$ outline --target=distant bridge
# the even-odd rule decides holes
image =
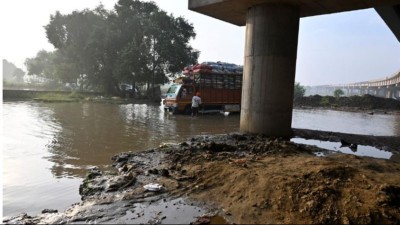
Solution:
[[[369,94],[375,96],[388,98],[392,98],[400,100],[400,71],[399,71],[391,76],[383,79],[360,82],[348,84],[326,85],[315,86],[307,87],[306,90],[306,95],[316,95],[314,94],[323,95],[332,95],[337,88],[343,90],[346,96],[359,95]]]

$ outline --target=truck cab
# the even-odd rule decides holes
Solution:
[[[185,84],[173,83],[169,88],[166,94],[164,101],[163,100],[164,106],[164,110],[169,112],[173,112],[175,114],[179,112],[185,112],[183,113],[188,114],[191,112],[191,108],[192,98],[196,90],[195,86],[192,84]]]

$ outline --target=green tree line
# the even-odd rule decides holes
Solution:
[[[92,10],[87,9],[80,11],[74,11],[70,14],[64,15],[57,11],[50,18],[50,22],[44,27],[48,40],[55,48],[54,52],[40,51],[34,58],[27,58],[25,62],[29,75],[37,75],[63,83],[70,83],[78,85],[82,90],[93,90],[102,91],[108,94],[117,95],[121,94],[121,84],[146,85],[150,90],[157,84],[166,83],[168,75],[180,73],[184,66],[196,63],[200,52],[192,48],[189,43],[196,36],[193,25],[182,17],[176,17],[163,11],[154,2],[142,2],[138,0],[119,0],[112,10],[107,10],[101,4]]]
[[[8,61],[5,59],[3,59],[2,62],[2,68],[3,80],[3,84],[4,86],[5,82],[14,83],[23,83],[23,78],[25,74],[25,72],[21,69],[17,67],[12,63]]]
[[[296,99],[304,96],[306,91],[305,87],[300,84],[299,82],[295,82],[294,91],[294,99]]]

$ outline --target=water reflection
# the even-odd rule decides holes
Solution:
[[[49,171],[53,164],[44,158],[51,157],[49,151],[57,141],[58,137],[62,131],[62,125],[54,117],[54,112],[48,108],[36,103],[17,102],[15,103],[4,103],[3,108],[3,178],[3,211],[4,215],[14,215],[18,213],[24,212],[36,214],[43,209],[45,202],[45,207],[58,209],[59,206],[65,207],[80,200],[76,187],[80,184],[80,179],[71,179],[65,178],[55,179]],[[38,196],[41,196],[38,202]]]
[[[46,106],[52,109],[54,118],[62,124],[63,128],[61,133],[56,138],[57,141],[52,144],[49,150],[52,154],[47,158],[54,163],[51,169],[52,173],[57,177],[63,177],[74,176],[83,177],[88,167],[93,166],[98,166],[104,169],[110,169],[111,157],[119,153],[126,151],[140,151],[156,147],[165,142],[179,142],[191,136],[199,134],[211,134],[237,131],[239,116],[235,116],[225,117],[221,115],[206,116],[195,118],[184,115],[170,115],[165,113],[162,107],[158,104],[130,104],[124,105],[102,104],[84,103],[80,104],[76,103],[61,103],[57,104],[47,104]]]
[[[314,145],[320,148],[325,149],[336,152],[361,156],[367,156],[376,158],[391,159],[394,154],[388,151],[381,150],[371,146],[359,145],[358,144],[357,149],[351,148],[349,147],[351,146],[344,146],[342,143],[338,142],[323,141],[317,140],[298,138],[292,138],[291,141],[295,143],[305,144],[310,145]],[[323,154],[317,153],[317,155],[321,156],[325,154]]]
[[[48,159],[55,163],[51,170],[57,177],[69,175],[70,176],[83,176],[87,167],[96,165],[104,168],[109,167],[112,156],[120,152],[134,150],[140,147],[144,149],[150,148],[156,146],[151,137],[157,135],[151,122],[147,121],[146,118],[155,118],[151,115],[155,110],[148,110],[147,105],[137,105],[137,107],[121,106],[109,104],[95,104],[85,103],[81,104],[71,103],[50,104],[49,106],[54,112],[54,117],[63,124],[63,130],[62,135],[58,137],[58,143],[49,150],[54,154]],[[67,167],[64,165],[74,165]]]
[[[294,109],[293,116],[292,126],[296,128],[300,128],[347,133],[380,136],[400,136],[400,115],[377,114],[370,115],[366,113],[347,112],[328,110],[304,110]]]

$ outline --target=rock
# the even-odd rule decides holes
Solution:
[[[41,211],[43,212],[41,213],[58,213],[58,210],[52,209],[45,209]]]
[[[115,162],[120,163],[120,162],[124,162],[128,161],[129,157],[129,154],[127,153],[121,153],[121,154],[113,156],[111,159]]]
[[[203,216],[199,218],[194,222],[189,223],[192,225],[204,225],[209,224],[211,223],[211,219],[207,216]]]
[[[150,174],[158,175],[159,173],[158,169],[149,169],[148,172]]]
[[[105,188],[106,192],[110,192],[125,188],[130,185],[131,185],[136,181],[136,177],[134,177],[132,173],[130,173],[127,175],[113,177],[107,180],[107,181],[105,184]]]
[[[89,170],[89,171],[86,176],[86,180],[87,179],[91,180],[97,177],[102,176],[102,172],[98,170]]]
[[[168,177],[170,176],[169,171],[166,169],[162,169],[159,171],[161,176]]]
[[[385,203],[389,205],[389,206],[400,207],[400,186],[390,185],[382,185],[381,191],[385,194],[385,198],[383,201],[383,203]]]

